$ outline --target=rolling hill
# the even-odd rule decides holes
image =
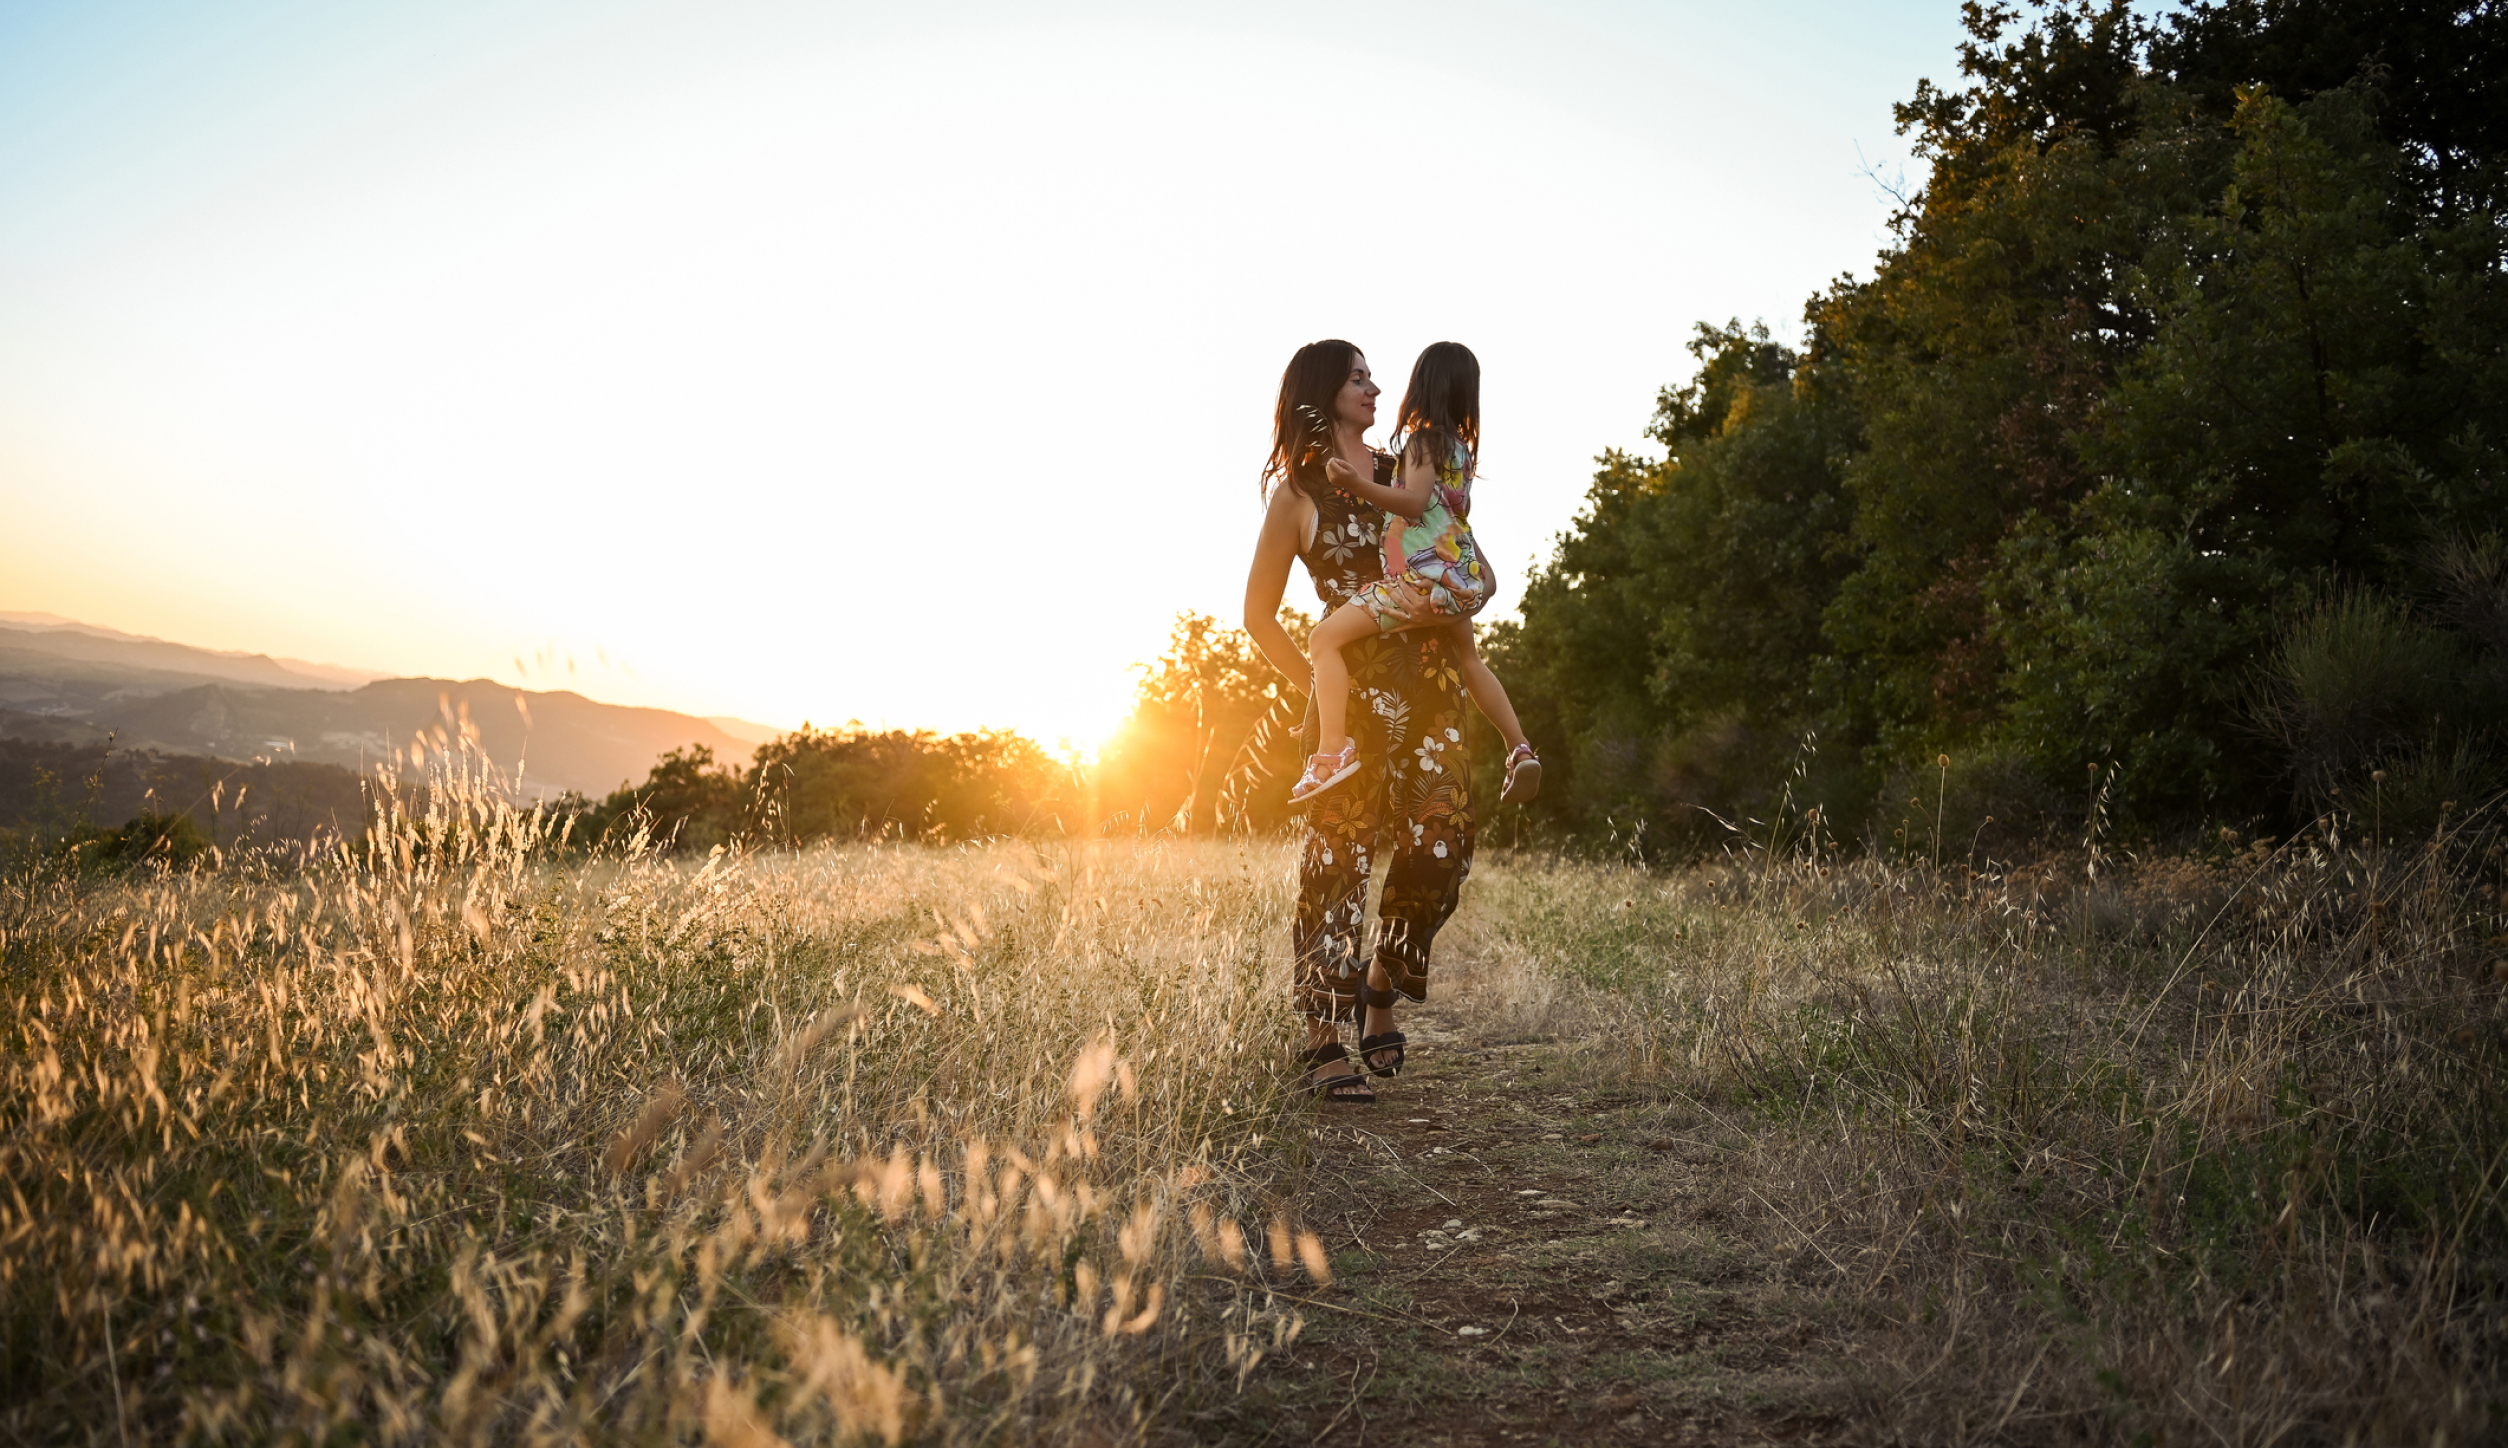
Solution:
[[[570,691],[526,691],[486,680],[376,679],[347,687],[355,672],[57,625],[0,628],[0,738],[78,745],[99,744],[110,734],[117,748],[235,760],[311,761],[362,769],[386,762],[423,735],[440,745],[468,725],[495,764],[510,770],[520,764],[525,791],[546,796],[573,790],[597,797],[628,781],[641,780],[658,756],[673,749],[703,745],[723,760],[746,760],[763,730],[737,720],[738,733],[713,721],[663,710],[604,704]]]

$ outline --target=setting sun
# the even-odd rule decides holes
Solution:
[[[1128,679],[1122,692],[1100,691],[1093,697],[1077,691],[1065,701],[1039,701],[1039,712],[1029,720],[1011,722],[1010,726],[1047,745],[1054,753],[1093,765],[1122,734],[1132,711],[1133,700]]]
[[[1799,278],[1868,243],[1880,215],[1849,136],[1877,156],[1894,146],[1877,89],[1851,126],[1815,127],[1799,106],[1763,112],[1747,156],[1684,139],[1745,99],[1742,84],[1686,46],[1727,23],[1694,6],[1593,55],[1545,17],[1508,19],[1443,60],[1403,47],[1407,11],[1303,23],[1086,8],[1073,20],[895,18],[771,2],[735,10],[673,5],[549,7],[522,21],[387,5],[357,24],[290,20],[295,50],[255,51],[206,20],[138,30],[110,117],[1,127],[0,265],[12,281],[0,331],[0,604],[198,644],[456,679],[477,677],[787,727],[836,717],[1102,741],[1177,612],[1234,613],[1279,369],[1297,344],[1339,334],[1367,348],[1389,387],[1427,341],[1464,336],[1489,364],[1489,485],[1478,506],[1511,610],[1527,567],[1577,510],[1597,446],[1635,441],[1692,316],[1790,312]],[[1474,157],[1469,222],[1424,249],[1389,230],[1329,289],[1283,251],[1281,203],[1307,185],[1308,156],[1340,155],[1361,195],[1412,156],[1455,148]],[[1713,229],[1686,224],[1692,198],[1780,164],[1797,179]],[[0,118],[96,103],[52,88],[12,86]],[[1573,64],[1626,67],[1631,101],[1611,101]],[[568,679],[512,667],[554,646],[585,664]],[[1434,88],[1455,103],[1436,121],[1389,97]]]

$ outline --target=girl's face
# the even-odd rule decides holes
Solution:
[[[1364,354],[1354,354],[1349,375],[1335,395],[1334,410],[1336,422],[1363,432],[1375,426],[1376,400],[1382,390],[1373,382]]]

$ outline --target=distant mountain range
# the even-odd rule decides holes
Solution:
[[[42,635],[41,651],[63,658],[90,660],[273,687],[351,689],[388,676],[382,672],[230,651],[210,650],[127,633],[50,614],[0,611],[0,633]]]
[[[219,652],[102,629],[49,615],[0,614],[0,737],[79,745],[97,744],[111,734],[116,747],[236,760],[314,761],[360,768],[383,764],[422,738],[440,747],[467,724],[493,762],[509,771],[521,764],[525,790],[542,795],[574,790],[597,798],[625,782],[640,782],[660,754],[700,744],[725,761],[742,761],[776,731],[737,719],[705,719],[664,710],[603,704],[569,691],[526,691],[484,680],[384,678],[370,672],[254,654]]]

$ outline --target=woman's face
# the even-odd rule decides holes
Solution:
[[[1337,422],[1363,432],[1374,426],[1376,413],[1376,400],[1382,390],[1373,382],[1364,354],[1353,353],[1350,373],[1335,396],[1334,411]]]

